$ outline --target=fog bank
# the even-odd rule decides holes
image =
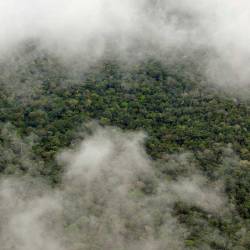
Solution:
[[[140,133],[125,133],[113,128],[97,129],[92,136],[87,136],[83,142],[71,149],[65,150],[58,155],[58,161],[65,167],[65,171],[62,184],[57,189],[52,189],[38,180],[27,176],[22,178],[15,179],[15,177],[2,179],[0,189],[0,236],[1,250],[40,250],[45,248],[50,250],[105,249],[127,249],[131,250],[140,249],[185,249],[184,242],[189,233],[187,228],[177,220],[174,214],[174,207],[177,202],[184,202],[187,206],[196,207],[216,216],[227,212],[227,200],[222,189],[214,185],[202,175],[198,173],[181,177],[177,180],[168,181],[159,179],[153,167],[153,163],[146,154],[143,145],[144,135]]]
[[[37,41],[41,47],[64,58],[75,57],[81,57],[83,62],[97,60],[107,54],[111,54],[125,58],[135,57],[141,59],[147,56],[153,56],[162,60],[167,60],[170,54],[174,54],[178,57],[178,52],[188,56],[198,50],[203,51],[202,56],[194,59],[201,62],[205,61],[204,73],[210,81],[223,85],[244,86],[249,84],[250,71],[248,66],[250,55],[250,36],[248,29],[250,22],[250,3],[246,0],[235,1],[231,0],[157,0],[153,1],[145,0],[134,1],[130,0],[117,1],[113,0],[74,0],[70,1],[62,0],[32,0],[10,0],[6,1],[2,0],[0,4],[0,20],[3,25],[0,31],[0,45],[1,55],[14,51],[21,44],[29,40]]]

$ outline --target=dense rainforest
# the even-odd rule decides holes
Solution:
[[[154,168],[160,179],[176,179],[186,171],[186,165],[194,165],[212,182],[222,181],[230,204],[234,209],[229,215],[219,216],[211,214],[195,206],[189,206],[182,202],[175,202],[174,217],[191,232],[185,239],[185,249],[238,249],[250,249],[250,98],[242,98],[206,82],[198,72],[197,65],[184,62],[170,65],[151,59],[124,65],[114,60],[103,60],[84,70],[69,71],[58,59],[41,54],[34,56],[32,50],[9,61],[0,63],[0,168],[1,176],[20,176],[28,174],[46,181],[53,187],[60,186],[63,169],[56,161],[56,155],[64,148],[69,147],[85,138],[85,133],[91,133],[89,124],[95,123],[102,127],[115,126],[124,131],[143,131],[146,135],[145,146],[147,153],[154,164]],[[149,182],[143,194],[149,196],[154,194]],[[217,232],[218,237],[209,237],[213,232]],[[184,155],[185,163],[180,159],[179,155]],[[201,245],[205,242],[209,248]]]

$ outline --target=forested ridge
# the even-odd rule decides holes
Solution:
[[[175,179],[186,170],[176,155],[184,154],[189,165],[195,164],[202,173],[212,182],[223,181],[230,206],[236,206],[233,213],[222,217],[210,214],[195,206],[191,207],[176,201],[174,215],[180,223],[185,225],[191,232],[185,241],[186,249],[206,249],[201,247],[202,243],[207,242],[211,249],[250,249],[250,98],[240,98],[218,87],[206,83],[204,79],[190,70],[191,65],[166,65],[158,61],[150,59],[127,66],[122,66],[114,60],[105,60],[82,72],[78,69],[75,73],[69,74],[64,66],[54,58],[39,56],[30,58],[23,65],[23,58],[14,60],[19,65],[12,69],[11,65],[1,64],[0,75],[0,124],[1,128],[0,139],[0,170],[2,176],[18,176],[28,174],[31,165],[37,166],[29,173],[33,176],[46,179],[53,187],[60,185],[63,168],[57,162],[55,158],[61,149],[72,146],[85,137],[79,131],[88,131],[90,122],[95,122],[102,126],[114,126],[126,131],[142,131],[146,133],[145,148],[154,163],[155,170],[161,179]],[[214,231],[223,236],[217,238],[205,237]],[[154,195],[150,186],[144,190],[145,195]]]

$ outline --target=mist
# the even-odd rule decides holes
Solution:
[[[142,132],[126,132],[114,127],[91,127],[91,132],[80,136],[67,148],[61,149],[64,136],[58,142],[48,135],[55,133],[47,125],[42,132],[44,120],[49,123],[58,117],[60,133],[64,132],[64,117],[60,118],[63,109],[48,119],[46,112],[41,112],[40,122],[32,124],[24,119],[33,120],[29,104],[35,100],[34,111],[42,109],[48,104],[48,109],[56,108],[57,96],[52,93],[40,100],[46,91],[56,91],[57,83],[62,87],[76,83],[84,84],[83,70],[91,70],[92,65],[102,64],[105,60],[131,67],[151,59],[158,61],[164,66],[175,65],[185,61],[191,69],[195,63],[207,84],[228,88],[232,87],[239,92],[249,88],[250,70],[248,66],[250,55],[250,35],[248,31],[250,23],[250,2],[245,0],[119,0],[0,0],[0,84],[7,99],[14,102],[13,107],[24,106],[11,122],[20,119],[22,128],[16,128],[3,119],[1,134],[1,165],[3,173],[0,178],[0,245],[3,250],[132,250],[140,249],[151,250],[185,250],[188,242],[202,228],[197,248],[208,250],[217,246],[232,250],[239,238],[248,238],[243,221],[232,204],[234,200],[226,194],[224,181],[230,181],[234,178],[230,171],[236,171],[240,161],[232,151],[228,152],[229,156],[208,171],[211,175],[202,173],[202,166],[198,166],[194,155],[188,152],[164,155],[158,160],[150,158],[145,149],[146,134]],[[46,141],[42,151],[33,146],[47,137],[56,141]],[[79,108],[79,124],[82,114],[87,120],[94,118],[89,113]],[[134,79],[129,76],[122,81],[122,86],[129,88]],[[56,87],[43,88],[49,82]],[[234,222],[238,228],[231,233]],[[52,188],[49,177],[56,183]],[[60,108],[69,103],[61,101]],[[36,129],[37,123],[40,129],[35,136]],[[69,111],[69,117],[75,113]],[[237,235],[232,240],[230,235]],[[74,101],[71,107],[74,111]]]
[[[0,236],[1,250],[39,250],[44,248],[53,250],[102,249],[153,249],[185,249],[185,240],[189,235],[189,230],[174,217],[175,203],[182,202],[191,207],[196,207],[207,212],[212,216],[218,216],[230,212],[227,208],[228,202],[221,186],[213,184],[197,170],[192,174],[181,176],[176,181],[164,180],[158,176],[153,166],[154,162],[147,156],[143,144],[145,137],[143,133],[126,133],[114,128],[96,128],[93,134],[85,137],[84,141],[58,154],[57,160],[65,168],[62,184],[53,189],[44,182],[29,175],[18,177],[2,178],[0,185]],[[212,229],[209,237],[220,237]],[[209,249],[209,245],[203,245],[205,249]]]
[[[204,51],[199,56],[192,59],[203,64],[203,73],[212,83],[224,86],[248,86],[250,73],[248,65],[250,56],[250,36],[248,30],[250,23],[250,5],[248,0],[229,1],[225,0],[188,0],[161,0],[155,1],[141,0],[137,1],[127,0],[120,1],[110,0],[82,0],[64,1],[54,0],[35,1],[25,0],[21,1],[13,0],[6,1],[2,0],[0,4],[0,20],[3,25],[0,31],[0,43],[1,57],[14,51],[24,43],[31,40],[37,42],[41,48],[67,60],[78,57],[82,63],[88,64],[99,59],[110,55],[128,60],[132,58],[142,60],[148,56],[152,56],[163,61],[172,60],[176,57],[180,60],[184,60],[188,56],[196,51]]]

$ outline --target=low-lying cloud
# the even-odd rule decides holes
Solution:
[[[56,250],[122,249],[126,250],[145,249],[151,250],[178,249],[185,249],[184,241],[189,235],[188,229],[174,216],[174,203],[183,202],[189,206],[194,206],[207,212],[219,216],[224,211],[227,201],[221,189],[212,186],[206,178],[200,174],[189,175],[174,181],[161,180],[156,174],[152,162],[145,152],[143,145],[144,135],[140,133],[125,133],[113,128],[102,129],[98,128],[93,135],[87,136],[81,144],[74,148],[65,150],[58,155],[58,161],[66,168],[61,185],[54,189],[34,178],[26,177],[15,179],[15,177],[1,180],[0,191],[0,236],[1,250],[39,250],[43,249]]]
[[[34,0],[36,1],[26,0],[20,1],[16,0],[2,1],[0,3],[0,21],[2,25],[0,32],[0,42],[1,56],[8,51],[12,51],[22,43],[31,40],[39,41],[40,46],[60,56],[67,57],[75,56],[83,58],[82,61],[95,60],[102,57],[106,53],[127,57],[132,55],[139,58],[143,58],[148,55],[166,60],[169,54],[182,50],[184,54],[189,55],[192,51],[203,50],[203,58],[195,58],[196,61],[205,61],[205,73],[209,80],[217,84],[239,86],[249,85],[250,37],[248,30],[250,23],[250,5],[248,0],[230,0],[176,0],[158,0],[154,1],[142,0],[137,1],[127,0],[120,1],[110,0],[75,0],[71,1],[61,0]]]

